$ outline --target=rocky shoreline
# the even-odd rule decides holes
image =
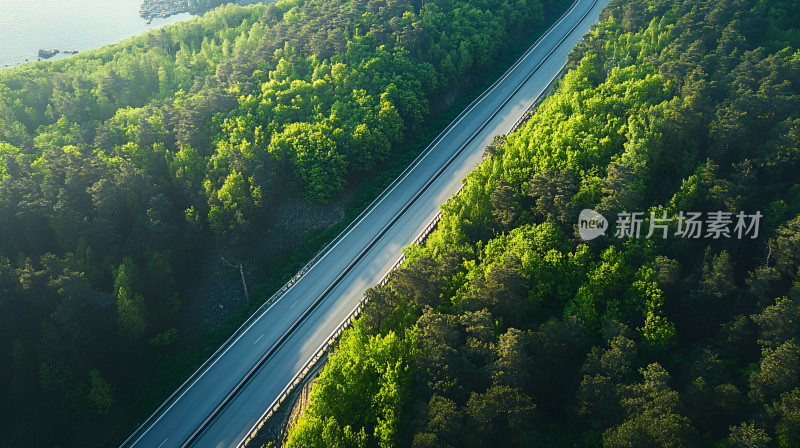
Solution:
[[[79,52],[76,50],[67,50],[61,51],[57,49],[52,49],[48,50],[44,49],[38,49],[38,57],[41,59],[47,59],[52,57],[59,53],[68,54],[76,54]]]
[[[156,18],[165,18],[176,14],[188,12],[193,15],[202,14],[226,3],[234,3],[243,6],[260,2],[271,3],[277,0],[144,0],[140,8],[140,16],[145,19],[149,23]]]
[[[145,19],[149,24],[155,18],[165,18],[179,13],[190,12],[190,5],[188,0],[144,0],[140,8],[140,16]]]

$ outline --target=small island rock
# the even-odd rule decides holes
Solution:
[[[52,57],[60,52],[58,49],[47,50],[43,49],[39,49],[38,52],[38,56],[41,58],[48,58]]]

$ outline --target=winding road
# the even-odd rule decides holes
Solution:
[[[544,92],[565,65],[568,53],[599,18],[600,11],[610,0],[577,0],[568,12],[491,87],[454,120],[394,183],[332,243],[326,252],[277,300],[254,315],[121,446],[126,447],[162,448],[191,446],[204,447],[236,447],[241,443],[309,359],[358,305],[367,289],[381,281],[402,255],[402,249],[411,243],[438,213],[440,205],[460,189],[462,180],[482,158],[484,149],[497,134],[505,134]]]

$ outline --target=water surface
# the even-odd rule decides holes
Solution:
[[[0,68],[38,59],[38,49],[51,49],[84,51],[122,40],[150,29],[177,22],[192,17],[189,13],[178,14],[167,18],[155,18],[150,24],[138,14],[142,0],[0,0]],[[51,59],[67,56],[60,54]]]

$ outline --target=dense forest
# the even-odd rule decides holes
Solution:
[[[391,274],[389,284],[367,290],[368,304],[358,322],[344,333],[312,389],[309,408],[289,433],[287,447],[358,446],[469,447],[510,446],[639,448],[648,447],[790,448],[800,446],[800,130],[800,4],[795,1],[731,0],[613,0],[592,32],[570,53],[569,69],[554,92],[519,131],[488,146],[483,163],[465,181],[464,190],[443,205],[440,225],[424,244],[408,247],[406,264]],[[581,209],[592,209],[606,216],[612,229],[588,242],[579,237],[578,218]],[[697,212],[729,222],[726,235],[704,226],[698,238],[686,232],[684,217]],[[615,232],[626,226],[615,218],[641,211],[642,233]],[[758,227],[736,228],[738,214],[762,215]]]
[[[244,7],[228,5],[187,21],[59,61],[34,63],[0,71],[0,342],[2,396],[0,446],[105,446],[120,443],[191,371],[168,364],[186,350],[175,327],[186,291],[198,278],[197,264],[210,240],[239,249],[263,238],[259,233],[277,199],[291,195],[316,204],[337,198],[349,181],[380,173],[386,161],[423,128],[434,104],[441,112],[448,105],[440,99],[489,70],[515,39],[529,39],[567,6],[564,0],[348,0],[282,0],[275,4]],[[200,365],[203,351],[196,349],[193,362]]]

